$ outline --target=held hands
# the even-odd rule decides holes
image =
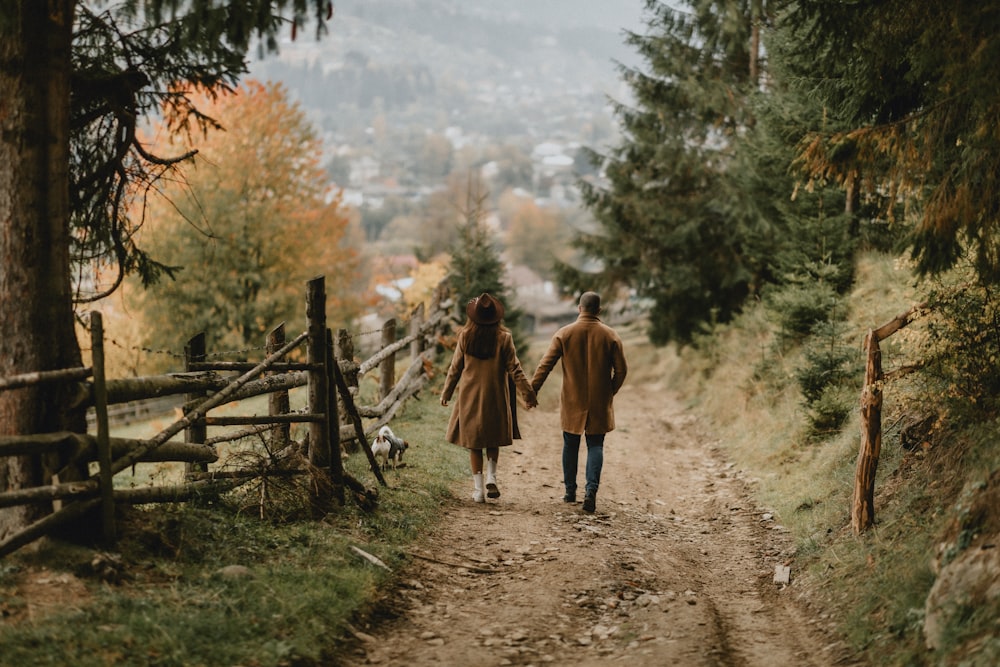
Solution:
[[[531,409],[537,407],[538,403],[537,396],[533,393],[525,398],[525,405],[527,409]]]

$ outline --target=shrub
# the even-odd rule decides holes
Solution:
[[[1000,360],[1000,296],[995,287],[963,281],[969,274],[968,270],[956,272],[940,282],[929,294],[931,309],[928,317],[922,357],[927,359],[927,374],[940,381],[946,397],[960,402],[966,406],[991,413],[1000,408],[1000,375],[997,371],[997,365]]]
[[[803,365],[796,370],[796,379],[806,403],[813,429],[817,432],[835,431],[841,426],[858,401],[860,367],[856,351],[843,343],[844,325],[840,323],[820,322],[814,326],[812,335],[803,351]]]
[[[824,434],[838,432],[853,410],[857,408],[859,397],[858,393],[849,387],[841,385],[827,386],[817,398],[809,404],[808,415],[811,427],[815,434]]]
[[[785,286],[772,293],[768,301],[786,335],[801,339],[808,335],[817,323],[832,320],[840,299],[831,285],[825,282],[803,282]]]

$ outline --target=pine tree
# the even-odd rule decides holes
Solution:
[[[733,141],[752,121],[746,99],[758,76],[759,22],[764,12],[764,2],[731,0],[689,2],[689,13],[651,0],[646,3],[650,16],[646,34],[631,34],[627,40],[646,61],[649,71],[626,69],[622,72],[634,95],[636,105],[615,104],[626,139],[606,155],[592,151],[592,159],[604,168],[606,182],[581,180],[584,201],[601,226],[597,232],[580,236],[578,246],[603,264],[599,275],[585,275],[562,266],[562,280],[576,290],[626,284],[652,302],[650,338],[655,342],[690,339],[707,322],[728,320],[736,313],[763,271],[747,253],[749,230],[738,225],[731,208],[741,205],[725,182],[733,165]]]
[[[1000,58],[1000,6],[997,2],[912,0],[836,3],[811,0],[793,4],[785,20],[802,80],[811,87],[814,100],[841,122],[833,127],[815,124],[803,142],[799,160],[806,173],[816,180],[833,182],[866,198],[888,195],[880,214],[903,224],[909,232],[907,243],[921,273],[932,275],[945,271],[967,254],[973,259],[980,281],[1000,283],[1000,137],[996,131],[1000,117],[1000,93],[996,83],[996,64]],[[913,217],[898,216],[897,203],[903,200]]]
[[[488,195],[477,194],[471,182],[467,191],[466,204],[463,211],[464,223],[458,228],[458,238],[452,250],[448,273],[448,283],[456,303],[456,314],[463,322],[466,317],[465,307],[468,302],[486,292],[499,299],[505,307],[504,325],[511,330],[519,355],[527,349],[521,333],[521,318],[523,313],[515,304],[504,281],[505,268],[493,235],[484,220],[486,213],[484,205]]]
[[[855,253],[860,244],[883,245],[887,242],[877,225],[870,224],[870,208],[862,208],[834,184],[813,183],[805,187],[793,168],[798,143],[817,122],[835,122],[803,86],[793,59],[788,56],[787,34],[778,19],[764,37],[769,59],[767,65],[767,87],[759,89],[747,96],[754,122],[734,141],[734,161],[725,183],[733,192],[724,199],[739,203],[729,209],[737,227],[746,230],[744,250],[747,263],[757,268],[759,279],[754,291],[765,292],[772,286],[825,283],[836,292],[842,292],[851,286]]]

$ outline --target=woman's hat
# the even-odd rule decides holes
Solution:
[[[478,297],[469,301],[466,308],[467,316],[474,322],[481,325],[489,325],[498,323],[504,317],[504,308],[502,303],[488,293],[484,293]]]

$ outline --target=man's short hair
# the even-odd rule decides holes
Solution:
[[[579,299],[579,307],[585,312],[591,314],[598,314],[601,309],[601,299],[600,295],[594,292],[584,292]]]

